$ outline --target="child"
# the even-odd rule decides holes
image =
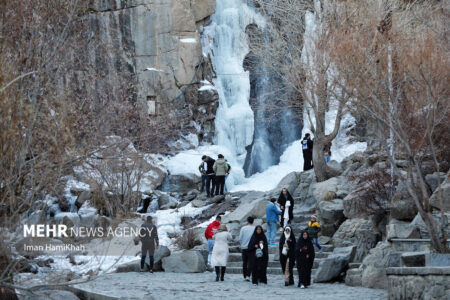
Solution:
[[[308,223],[308,227],[306,230],[314,245],[316,245],[319,249],[320,252],[322,252],[322,247],[319,245],[318,240],[318,234],[320,231],[321,230],[319,222],[318,223],[317,218],[314,214],[313,216],[312,214],[311,219]]]

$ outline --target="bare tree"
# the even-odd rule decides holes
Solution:
[[[345,91],[339,88],[339,79],[333,65],[332,56],[330,52],[336,26],[347,12],[346,7],[337,1],[293,1],[257,0],[260,11],[272,22],[262,29],[265,33],[250,37],[250,43],[252,52],[266,62],[279,76],[287,86],[298,94],[297,101],[301,101],[307,112],[307,120],[310,124],[314,139],[313,158],[314,170],[318,181],[323,181],[337,175],[336,171],[328,166],[323,157],[324,151],[336,137],[339,132],[342,118],[347,112],[352,99]],[[331,118],[327,118],[327,112],[334,112],[333,125],[327,124]],[[331,131],[327,131],[327,127],[332,127]],[[306,28],[311,29],[305,32]],[[308,27],[304,26],[308,22]]]
[[[383,124],[387,132],[391,132],[391,142],[386,144],[391,162],[391,167],[395,167],[395,156],[404,157],[407,163],[406,185],[430,234],[433,247],[439,252],[448,252],[443,207],[444,197],[440,197],[441,219],[440,226],[432,215],[433,209],[429,200],[431,192],[426,183],[424,166],[427,162],[434,164],[434,171],[447,171],[445,164],[441,166],[441,162],[449,161],[448,149],[449,131],[449,95],[448,80],[450,73],[450,64],[447,39],[443,38],[448,30],[444,13],[446,4],[434,1],[425,1],[406,3],[402,1],[364,1],[363,6],[360,1],[347,1],[347,5],[354,8],[354,14],[335,31],[337,38],[332,51],[332,58],[341,77],[341,88],[357,99],[358,108]],[[393,143],[395,138],[395,152]]]

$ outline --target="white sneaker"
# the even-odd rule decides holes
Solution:
[[[302,284],[300,288],[303,289],[306,287]]]
[[[245,281],[250,282],[250,277],[245,277]]]

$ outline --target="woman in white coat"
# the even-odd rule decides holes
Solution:
[[[229,254],[229,248],[228,243],[232,240],[232,236],[228,231],[226,225],[221,225],[214,235],[214,247],[212,253],[211,264],[215,267],[216,275],[216,281],[224,281],[224,277]]]

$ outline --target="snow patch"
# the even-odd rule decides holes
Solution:
[[[196,38],[183,38],[179,40],[181,41],[179,42],[186,43],[197,43],[197,42]]]

